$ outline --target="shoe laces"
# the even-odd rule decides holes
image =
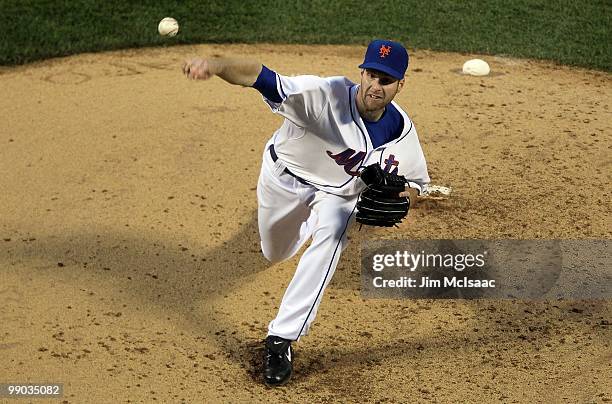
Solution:
[[[274,364],[280,363],[288,357],[288,352],[291,348],[290,343],[284,342],[283,344],[279,344],[278,350],[272,349],[267,343],[265,348],[266,359],[269,363]]]
[[[284,361],[286,357],[286,353],[284,352],[277,353],[273,352],[269,349],[268,349],[266,353],[266,361],[271,365],[277,365]]]

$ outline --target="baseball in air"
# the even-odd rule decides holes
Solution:
[[[162,19],[159,23],[158,27],[158,31],[161,36],[165,36],[172,37],[178,34],[179,28],[178,22],[174,18],[170,17],[167,17]]]
[[[490,72],[490,68],[487,62],[483,60],[479,59],[472,59],[465,62],[462,69],[463,73],[474,76],[487,76]]]

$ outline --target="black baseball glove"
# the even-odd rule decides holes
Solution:
[[[363,169],[359,176],[368,187],[361,194],[357,204],[357,208],[356,221],[362,224],[375,226],[390,227],[394,226],[401,222],[408,212],[410,204],[409,198],[398,196],[401,192],[405,191],[405,186],[407,182],[404,176],[401,176],[384,171],[379,164],[373,164]]]

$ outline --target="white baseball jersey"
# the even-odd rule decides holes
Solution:
[[[323,78],[315,76],[304,76],[288,77],[276,73],[277,92],[282,97],[282,102],[275,102],[263,97],[271,109],[285,118],[283,125],[276,131],[273,137],[274,149],[279,158],[292,173],[321,190],[341,196],[354,196],[364,189],[364,183],[356,178],[362,168],[376,162],[384,169],[405,176],[411,187],[423,191],[430,180],[425,160],[414,125],[406,113],[394,101],[393,104],[403,117],[404,127],[398,138],[376,148],[372,144],[365,125],[358,112],[355,99],[359,86],[344,77],[335,77]]]

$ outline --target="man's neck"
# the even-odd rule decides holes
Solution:
[[[361,112],[360,110],[360,115],[362,119],[366,120],[369,122],[376,122],[381,118],[384,113],[385,109],[383,108],[384,109],[373,111],[365,111]]]

